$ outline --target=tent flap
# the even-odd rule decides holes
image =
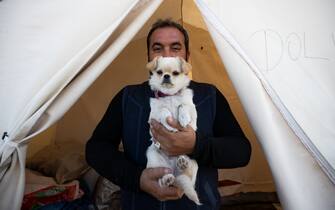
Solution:
[[[305,11],[298,10],[299,7],[292,7],[292,3],[287,1],[276,2],[270,1],[265,4],[261,1],[247,3],[238,1],[221,2],[217,1],[205,1],[197,0],[197,4],[203,15],[221,56],[227,66],[227,70],[239,94],[257,135],[267,155],[283,205],[289,209],[313,209],[311,203],[317,208],[323,205],[325,209],[335,206],[324,189],[317,185],[309,196],[311,202],[301,197],[299,187],[311,186],[311,182],[321,182],[328,186],[329,194],[334,192],[335,175],[334,171],[335,157],[333,152],[335,148],[334,137],[335,113],[333,99],[334,84],[329,78],[335,79],[335,75],[333,71],[334,61],[325,59],[321,57],[311,57],[291,58],[295,50],[292,36],[298,37],[297,33],[291,33],[298,29],[303,30],[302,37],[307,33],[315,35],[315,28],[310,26],[310,22],[320,22],[322,26],[316,29],[324,34],[331,34],[333,27],[334,13],[328,8],[334,8],[334,2],[328,1],[308,1],[309,16],[306,21]],[[272,141],[284,141],[288,139],[301,142],[310,153],[306,159],[299,159],[302,152],[292,153],[285,147],[292,147],[292,145],[282,145],[282,153],[276,158],[271,144],[276,144]],[[280,164],[284,164],[292,180],[297,188],[282,182],[283,170],[276,174]],[[322,39],[315,39],[317,48],[314,52],[322,52],[327,55],[332,55],[329,45],[321,45]],[[261,90],[251,86],[262,87],[271,100],[263,100],[264,96],[253,102],[251,96]],[[283,117],[289,126],[286,131],[275,132],[276,128],[271,126],[279,127]],[[288,41],[289,51],[283,53],[282,49],[287,40],[280,38],[283,34],[288,34]],[[327,195],[321,199],[315,198],[312,192],[323,192]],[[273,132],[271,136],[267,136],[263,129],[267,129]],[[324,172],[314,166],[314,162],[319,163]],[[237,69],[239,68],[249,72],[251,78],[246,79],[248,74]],[[274,117],[279,110],[281,117],[276,121]],[[292,159],[285,163],[285,156],[289,154]],[[270,111],[267,106],[272,107],[273,103],[277,109]],[[263,121],[255,119],[265,114]],[[277,9],[286,8],[285,13]],[[287,133],[292,133],[290,137],[286,136]],[[261,109],[262,102],[266,106]],[[323,71],[315,72],[316,68]],[[256,109],[258,116],[254,116]],[[275,147],[278,152],[280,147]],[[235,58],[230,54],[236,54]],[[301,167],[297,170],[297,164]],[[310,172],[309,176],[304,175]],[[301,47],[301,51],[306,49]]]
[[[40,4],[31,4],[27,2],[6,2],[0,5],[1,25],[9,31],[3,30],[0,34],[1,41],[8,39],[7,43],[0,43],[3,47],[0,56],[1,62],[7,65],[3,68],[9,70],[2,73],[2,79],[12,82],[1,84],[1,98],[7,94],[4,90],[12,89],[17,95],[9,99],[6,104],[1,103],[1,110],[6,114],[1,119],[1,132],[8,132],[8,138],[0,142],[1,168],[1,178],[0,188],[6,195],[0,197],[0,209],[20,209],[23,194],[26,141],[52,124],[64,114],[125,46],[160,4],[161,0],[141,1],[128,0],[123,2],[107,1],[97,3],[88,1],[78,1],[77,10],[72,10],[74,1],[70,5],[67,1],[59,2],[55,5],[51,2],[44,2]],[[82,69],[111,35],[117,38],[98,61],[92,64],[86,70]],[[41,33],[38,39],[32,38],[29,43],[19,39],[32,32],[36,34]],[[18,8],[30,12],[23,12],[22,15],[13,19],[13,13],[17,12]],[[55,41],[54,33],[62,37],[61,42],[54,46],[52,45]],[[28,75],[24,66],[20,66],[24,61],[17,62],[22,58],[26,59],[26,66],[30,66]],[[42,65],[31,58],[46,57]],[[129,25],[122,24],[123,29],[122,33],[118,32],[120,25],[126,19]],[[53,11],[62,11],[62,16],[55,18]],[[33,88],[22,89],[20,83]],[[21,52],[15,56],[11,55],[11,51]],[[25,21],[25,25],[11,21]],[[39,20],[37,24],[30,15]],[[53,114],[47,110],[57,110]],[[41,27],[31,27],[35,24]],[[12,46],[19,46],[20,50]],[[78,29],[75,24],[81,25]],[[17,44],[18,39],[22,45]],[[8,37],[17,39],[9,40]],[[114,12],[109,11],[112,7]]]

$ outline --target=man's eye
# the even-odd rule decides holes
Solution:
[[[157,47],[153,48],[154,53],[155,52],[157,52],[161,51],[161,48],[160,47]]]
[[[158,70],[157,73],[158,75],[162,75],[163,71],[162,73],[162,70]]]
[[[173,75],[176,76],[180,75],[179,74],[179,72],[177,71],[173,71]]]
[[[180,51],[181,49],[181,45],[179,44],[173,44],[175,45],[171,45],[171,49],[174,51]]]

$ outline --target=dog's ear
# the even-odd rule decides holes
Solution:
[[[162,56],[156,56],[153,60],[146,64],[146,68],[150,71],[154,70],[155,69],[156,69],[158,63],[158,59]]]
[[[192,68],[191,64],[184,60],[183,58],[179,57],[178,57],[180,61],[181,67],[182,72],[187,75],[191,70]]]

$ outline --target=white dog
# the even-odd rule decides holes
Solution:
[[[188,74],[192,66],[183,59],[179,57],[162,57],[160,56],[155,58],[146,65],[150,72],[149,84],[155,93],[155,98],[151,98],[150,102],[151,110],[149,118],[149,122],[154,119],[164,125],[169,131],[176,132],[177,130],[169,125],[166,121],[167,117],[172,117],[178,120],[181,126],[185,127],[189,124],[196,131],[196,126],[197,114],[195,106],[193,103],[193,92],[191,89],[187,88],[190,82]],[[182,189],[186,196],[197,204],[201,205],[199,201],[198,196],[194,188],[198,167],[197,162],[185,155],[181,155],[177,157],[169,156],[159,149],[159,142],[157,142],[152,138],[153,142],[146,152],[148,162],[147,163],[147,168],[166,167],[173,169],[173,174],[165,174],[159,181],[160,186],[167,186],[174,185]]]

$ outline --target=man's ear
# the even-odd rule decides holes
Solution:
[[[158,61],[158,59],[162,56],[156,56],[153,60],[146,64],[146,68],[151,71],[155,69],[157,67]]]
[[[182,72],[186,74],[186,75],[190,72],[192,68],[191,64],[184,60],[183,58],[179,57],[178,57],[180,61]]]

